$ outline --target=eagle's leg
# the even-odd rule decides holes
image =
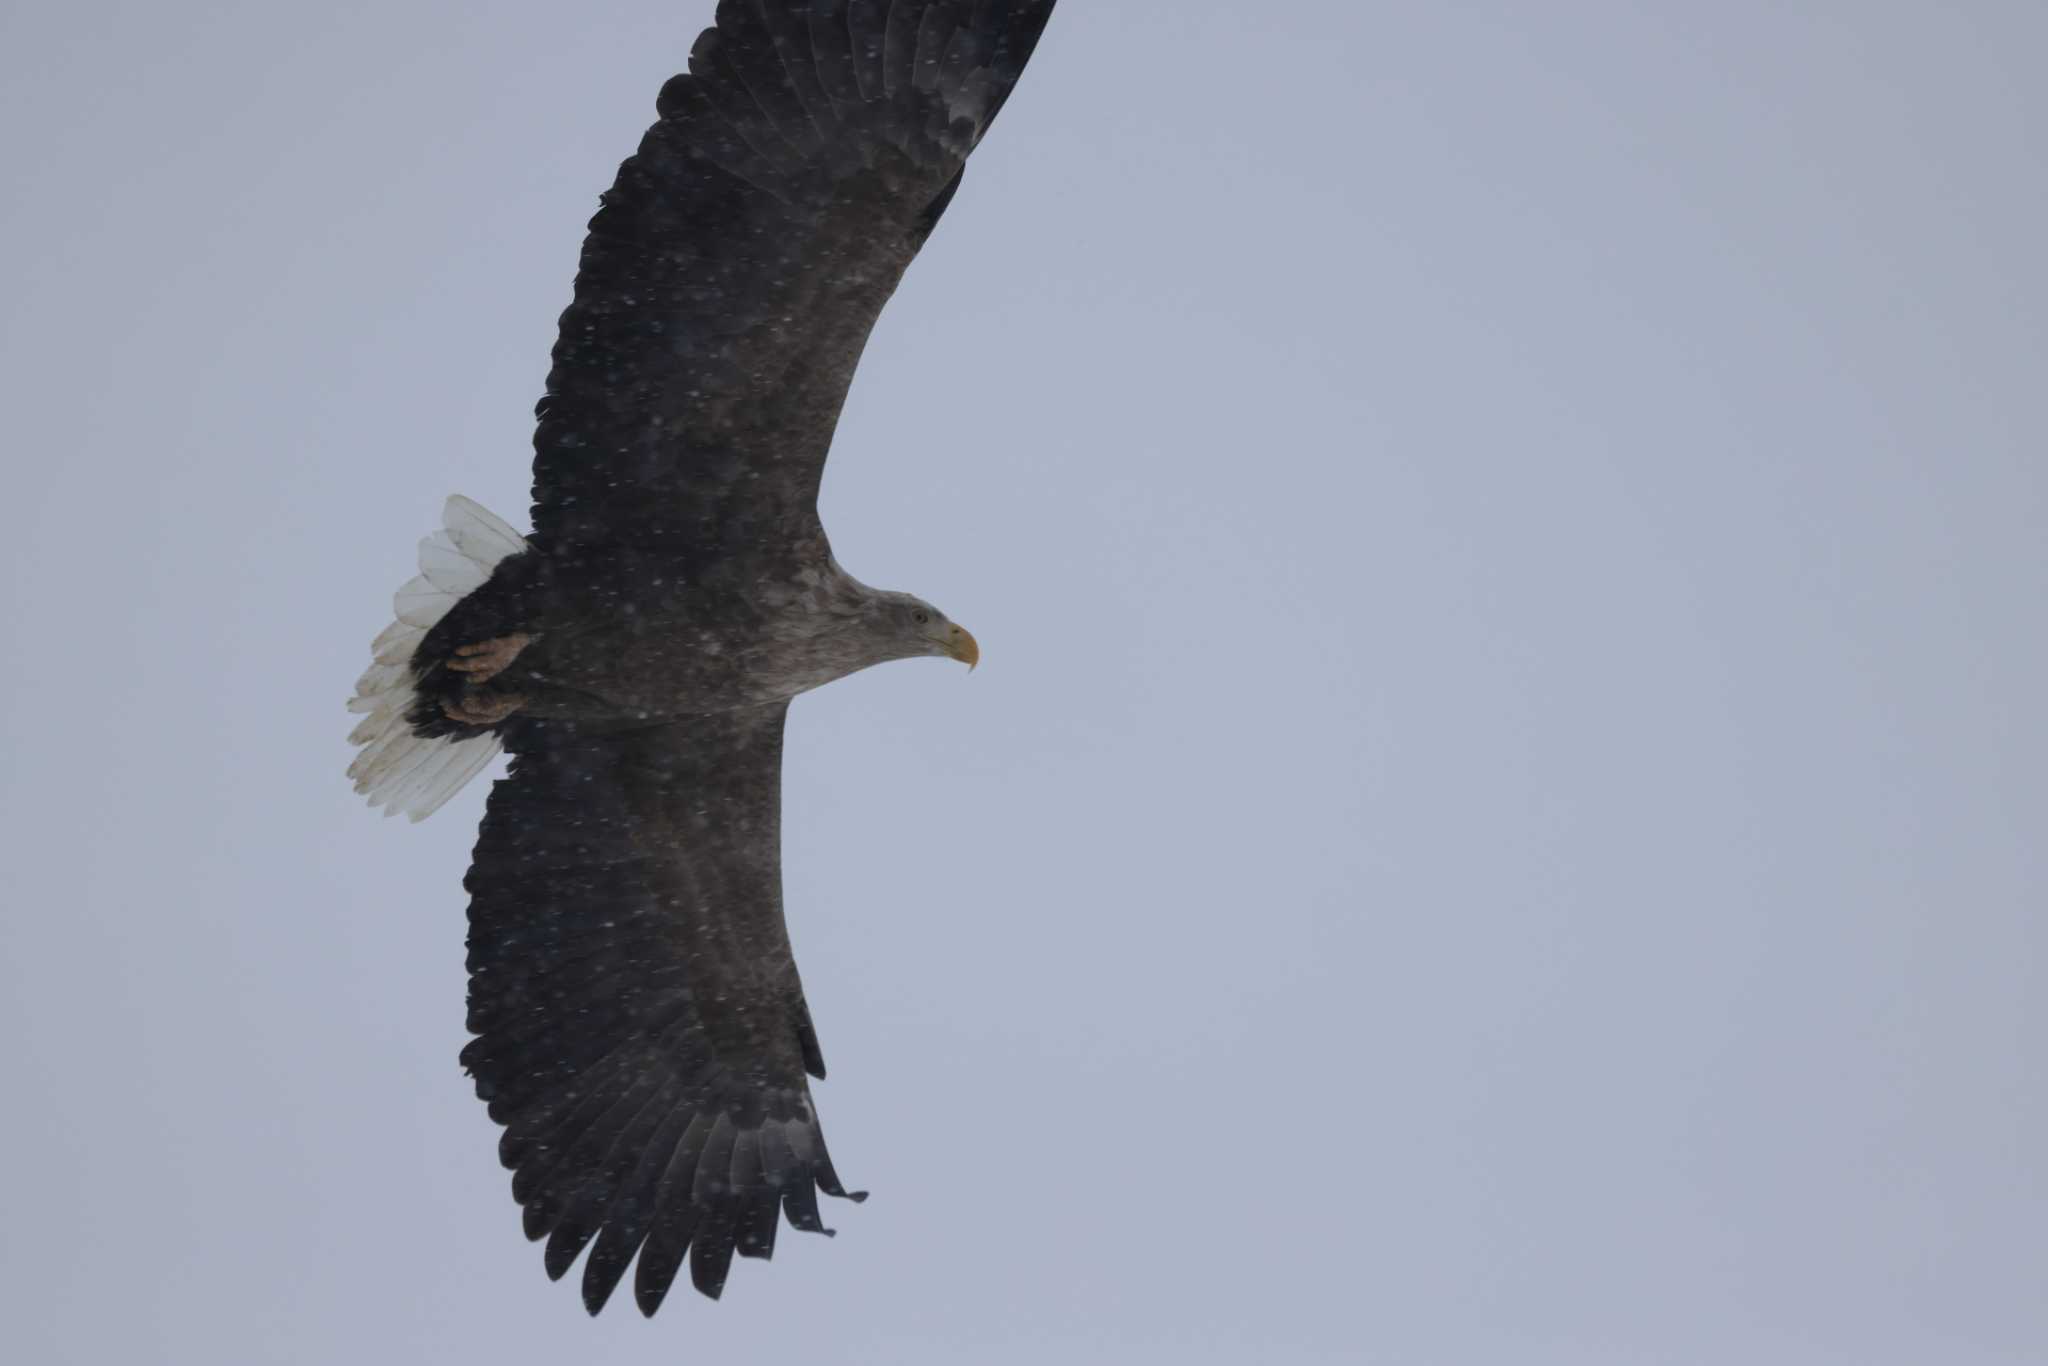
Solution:
[[[535,637],[527,633],[515,633],[490,640],[456,647],[453,657],[446,662],[449,669],[467,675],[467,682],[472,689],[488,682],[511,665]]]

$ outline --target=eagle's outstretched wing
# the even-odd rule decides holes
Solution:
[[[821,470],[848,384],[876,317],[957,187],[966,159],[1006,100],[1053,8],[1053,0],[724,0],[690,55],[689,70],[662,89],[655,122],[591,220],[573,302],[564,314],[535,437],[533,539],[544,550],[572,553],[580,545],[656,546],[699,561],[813,541]]]
[[[768,1257],[783,1211],[798,1229],[822,1230],[816,1191],[845,1195],[829,1161],[805,1076],[825,1074],[784,927],[779,864],[779,783],[785,704],[595,737],[526,722],[508,737],[514,764],[492,792],[466,885],[471,895],[469,1028],[478,1035],[461,1055],[494,1119],[506,1126],[500,1146],[531,1239],[547,1238],[546,1269],[558,1278],[595,1237],[582,1279],[586,1305],[597,1313],[638,1251],[636,1294],[644,1313],[657,1309],[687,1254],[696,1288],[717,1297],[734,1254]]]

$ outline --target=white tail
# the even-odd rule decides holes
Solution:
[[[458,741],[415,737],[406,719],[414,700],[413,653],[428,631],[462,598],[484,583],[501,560],[526,549],[526,542],[510,526],[474,502],[457,494],[445,502],[442,529],[419,543],[419,575],[400,588],[393,599],[397,619],[372,642],[373,662],[359,680],[348,710],[365,716],[348,738],[362,749],[348,771],[357,791],[389,816],[404,810],[415,823],[439,808],[501,752],[498,738],[489,734]]]

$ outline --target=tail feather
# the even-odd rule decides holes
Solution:
[[[357,791],[390,816],[402,811],[417,822],[439,808],[490,762],[502,748],[496,735],[484,734],[457,740],[417,737],[406,719],[416,697],[411,658],[426,634],[457,602],[488,580],[499,561],[526,549],[526,542],[507,524],[467,498],[456,495],[446,501],[442,529],[420,541],[419,575],[402,586],[394,597],[395,621],[372,642],[373,662],[358,681],[348,709],[365,717],[352,731],[348,741],[362,749],[348,770]]]

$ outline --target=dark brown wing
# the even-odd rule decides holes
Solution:
[[[653,1314],[687,1255],[696,1288],[716,1298],[734,1254],[768,1257],[782,1212],[797,1228],[822,1232],[816,1193],[845,1194],[828,1158],[805,1076],[825,1074],[784,927],[779,868],[780,757],[786,703],[598,737],[527,722],[507,735],[514,764],[492,792],[470,873],[470,1043],[461,1056],[503,1132],[500,1148],[530,1239],[547,1238],[546,1270],[558,1278],[595,1237],[582,1279],[585,1303],[597,1313],[638,1251],[637,1302]]]
[[[660,92],[659,117],[591,220],[573,302],[564,315],[535,439],[533,539],[545,552],[626,543],[704,557],[814,541],[816,489],[843,399],[873,322],[957,186],[966,159],[1008,96],[1053,8],[1053,0],[723,0],[681,74]]]

